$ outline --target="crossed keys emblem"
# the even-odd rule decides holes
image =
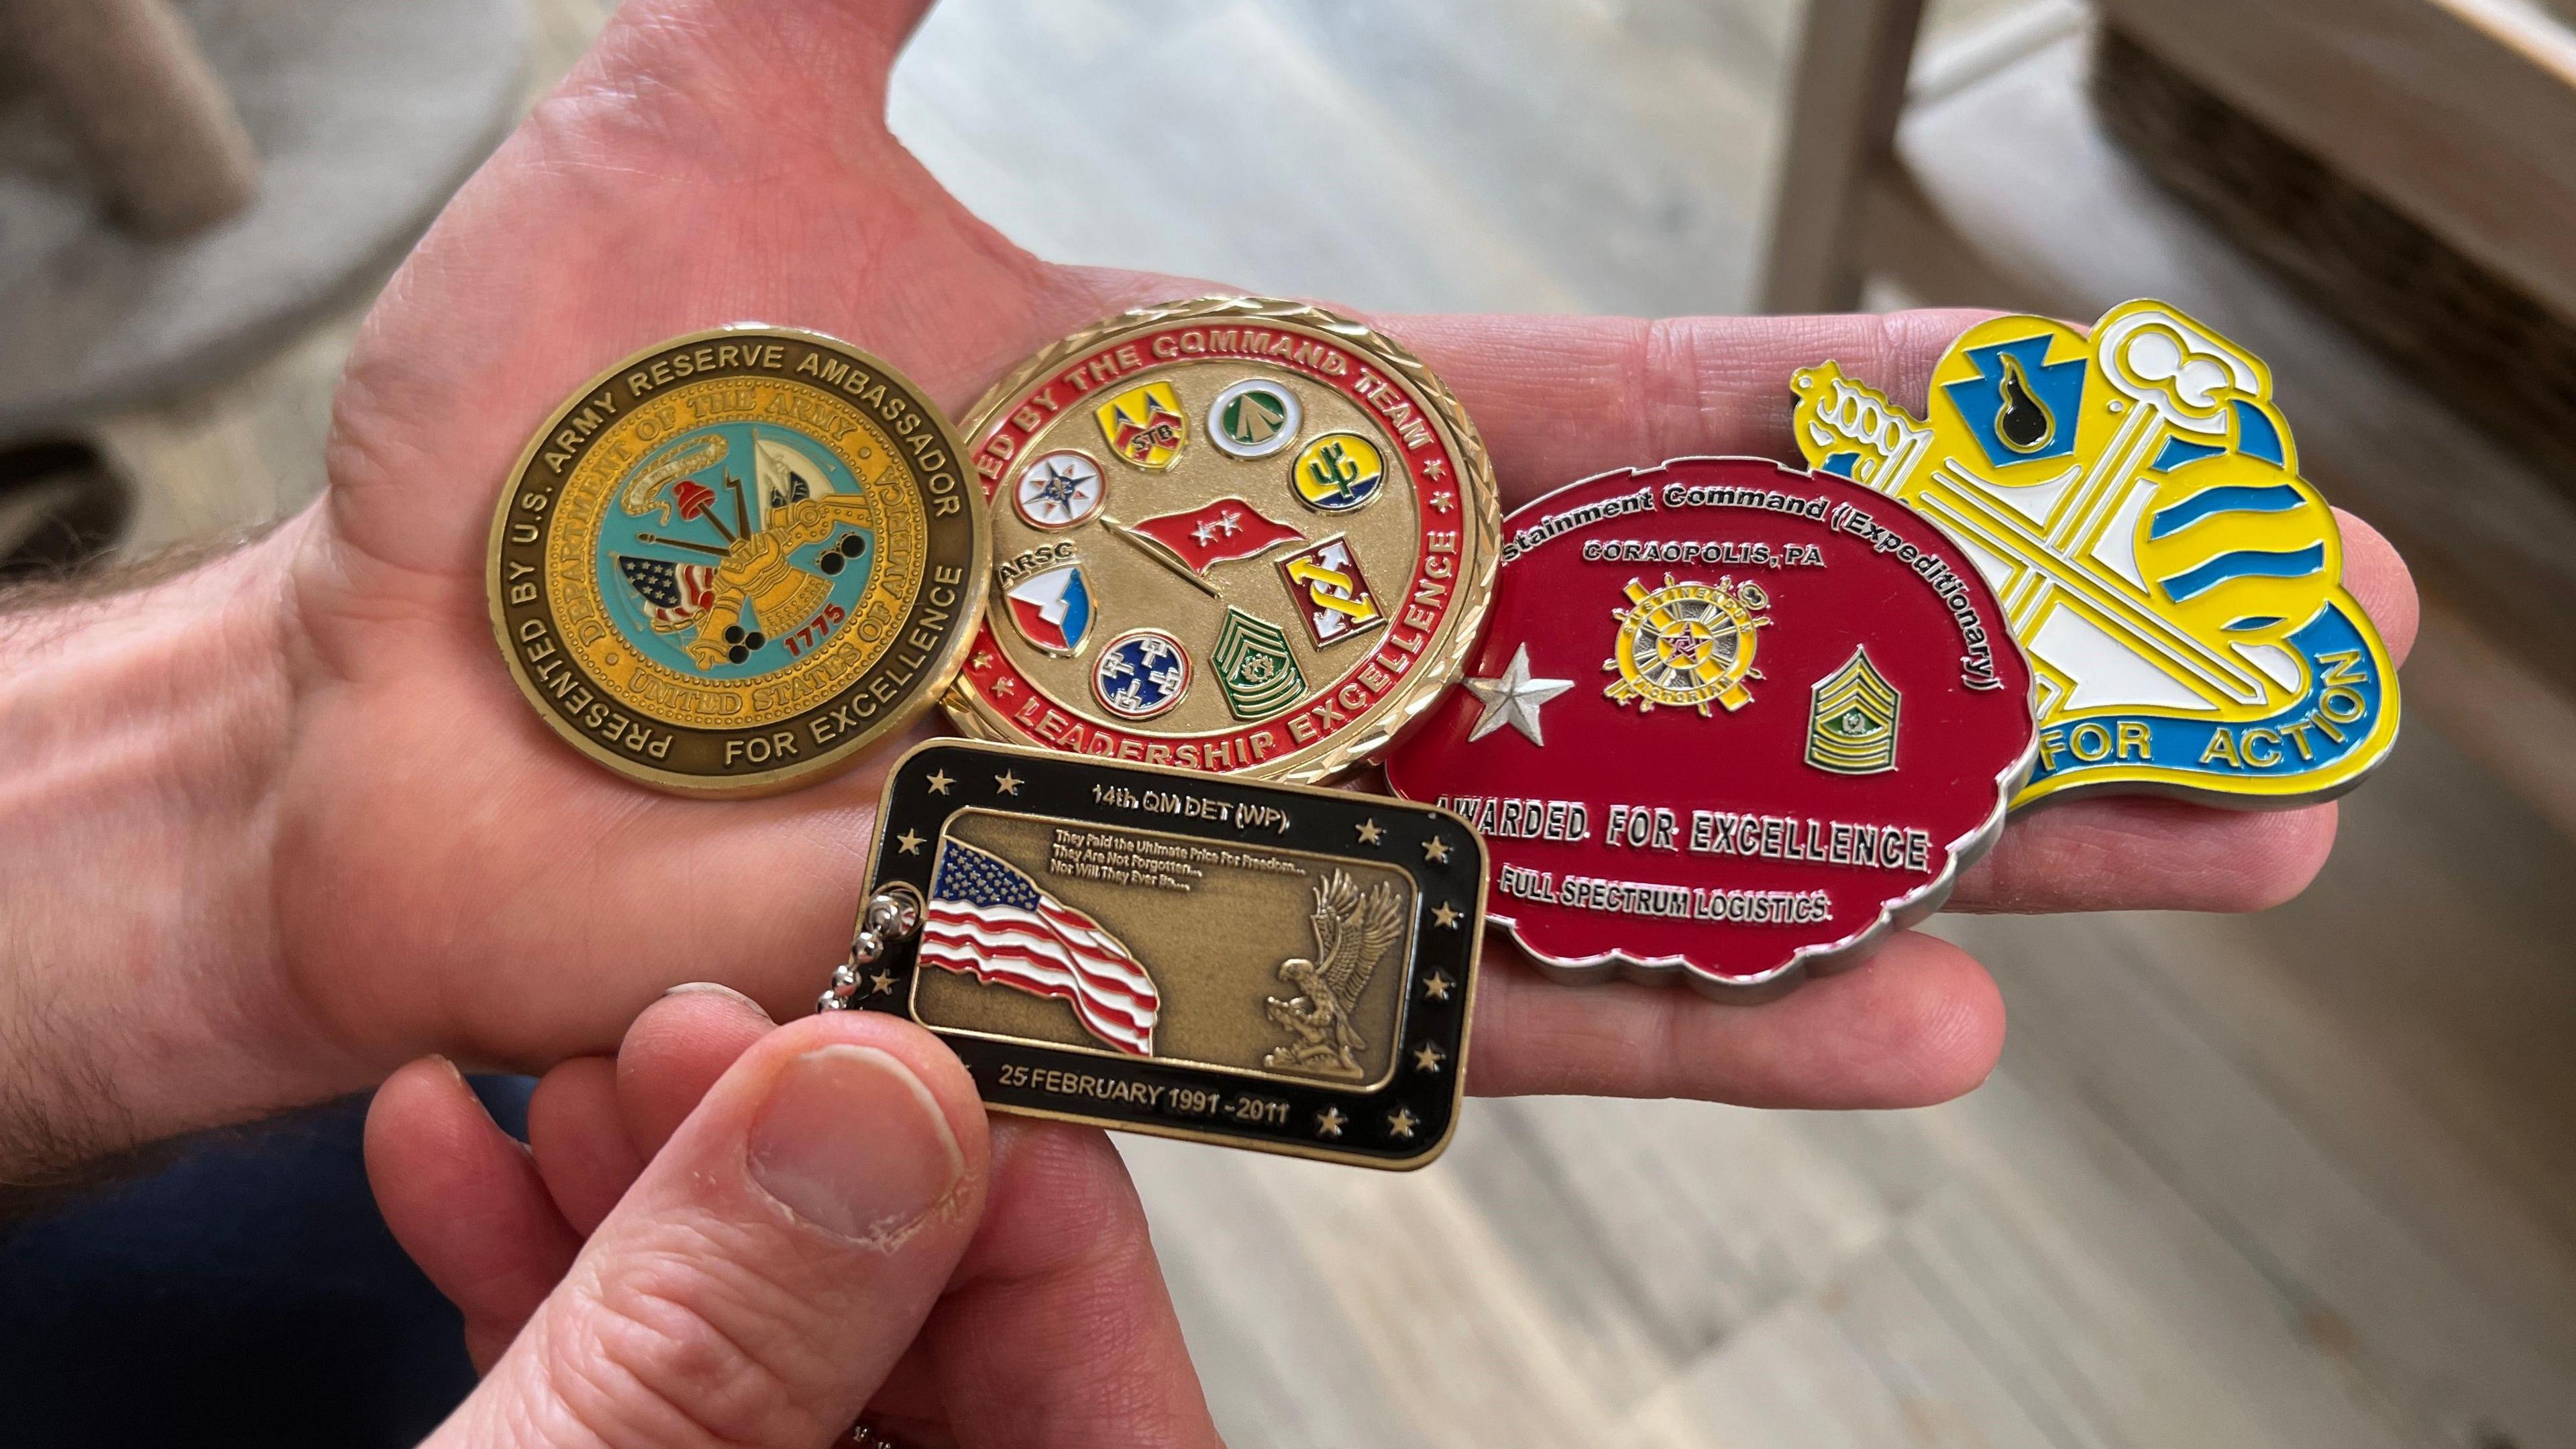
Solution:
[[[1810,465],[1898,497],[1933,519],[1966,550],[1999,596],[2010,631],[2034,661],[2042,763],[2022,802],[2077,785],[2168,786],[2292,801],[2349,785],[2393,740],[2395,685],[2382,645],[2340,580],[2341,543],[2330,506],[2298,473],[2294,444],[2262,363],[2243,348],[2164,303],[2141,300],[2113,309],[2087,334],[2049,318],[1997,317],[1964,333],[1936,366],[1922,421],[1829,362],[1795,374],[1794,434]]]

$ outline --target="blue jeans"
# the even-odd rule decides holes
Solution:
[[[136,1445],[411,1446],[444,1418],[475,1381],[461,1346],[459,1316],[402,1254],[381,1221],[365,1181],[360,1152],[363,1096],[187,1143],[176,1161],[149,1176],[87,1193],[38,1219],[0,1232],[0,1438],[19,1449]],[[530,1080],[482,1077],[473,1084],[505,1128],[522,1137]]]

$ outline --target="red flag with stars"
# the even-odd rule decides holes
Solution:
[[[1168,550],[1182,566],[1202,577],[1213,564],[1252,558],[1284,543],[1303,540],[1297,529],[1265,516],[1241,498],[1225,497],[1188,511],[1156,516],[1133,525],[1129,531]]]

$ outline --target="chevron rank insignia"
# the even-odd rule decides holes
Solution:
[[[2037,674],[2041,757],[2016,806],[2077,791],[2154,791],[2243,806],[2290,805],[2334,796],[2354,786],[2392,747],[2399,722],[2399,683],[2380,637],[2341,579],[2342,545],[2332,509],[2299,471],[2291,430],[2273,401],[2269,370],[2248,351],[2167,303],[2141,299],[2110,310],[2089,332],[2032,315],[1989,319],[1958,338],[1936,367],[1921,421],[1829,361],[1795,374],[1794,433],[1810,465],[1907,501],[1945,528],[1993,586]]]

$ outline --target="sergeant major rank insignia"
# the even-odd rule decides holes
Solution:
[[[1830,361],[1794,376],[1796,441],[1812,466],[1906,501],[1942,525],[2001,597],[2011,630],[2034,660],[2041,726],[2039,766],[2017,804],[2091,790],[2163,790],[2241,804],[2290,804],[2337,795],[2359,781],[2392,747],[2399,723],[2399,684],[2378,633],[2341,581],[2342,545],[2331,507],[2299,473],[2295,445],[2260,359],[2164,302],[2134,301],[2111,310],[2086,334],[2048,319],[2017,315],[1985,321],[1958,338],[1933,372],[1927,418],[1919,421]]]
[[[1306,685],[1284,632],[1255,615],[1229,608],[1213,654],[1224,696],[1235,718],[1249,722],[1270,718],[1296,702]]]
[[[1814,683],[1806,758],[1815,767],[1843,774],[1868,774],[1894,770],[1901,695],[1872,664],[1865,647],[1855,647],[1852,657],[1844,666]]]

